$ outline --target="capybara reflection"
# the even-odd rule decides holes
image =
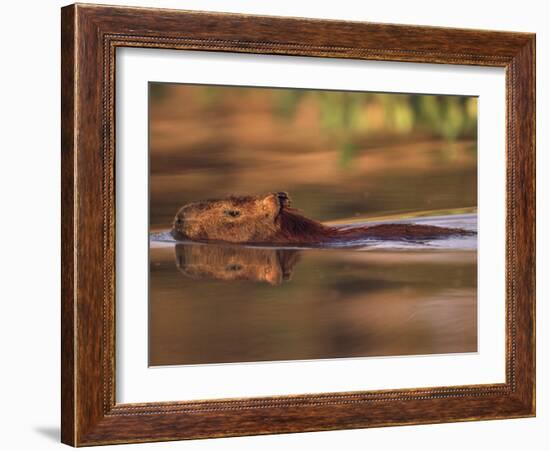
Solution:
[[[476,232],[459,229],[417,224],[388,223],[369,226],[358,226],[338,227],[326,225],[301,215],[298,211],[290,207],[289,195],[283,191],[262,196],[233,196],[223,199],[209,200],[191,203],[184,206],[178,211],[173,223],[172,234],[175,239],[205,242],[251,243],[264,244],[313,244],[365,238],[372,238],[394,240],[432,239],[458,235],[472,235]]]
[[[180,244],[175,245],[175,252],[176,264],[181,273],[188,277],[195,279],[212,279],[228,281],[239,280],[266,282],[276,285],[290,279],[294,267],[299,258],[299,251],[295,250],[256,248],[252,248],[240,246],[209,244]]]

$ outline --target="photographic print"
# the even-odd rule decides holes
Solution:
[[[149,82],[149,366],[187,365],[460,353],[477,352],[477,97],[458,96],[179,84]]]

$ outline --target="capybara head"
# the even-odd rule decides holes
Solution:
[[[249,242],[267,242],[277,234],[279,227],[276,221],[282,210],[289,206],[290,201],[286,192],[277,192],[262,196],[233,196],[223,199],[219,199],[190,203],[182,207],[175,216],[172,228],[172,235],[177,239],[187,239],[195,241],[219,241],[240,243]]]
[[[272,285],[277,285],[290,279],[293,268],[299,257],[298,251],[294,250],[282,249],[256,248],[232,245],[179,243],[175,247],[176,265],[180,272],[187,277],[194,279],[203,279],[229,281],[243,281],[266,282]]]

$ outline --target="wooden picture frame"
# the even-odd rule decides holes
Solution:
[[[62,442],[75,446],[156,441],[462,421],[527,417],[535,416],[535,34],[256,16],[76,4],[62,8],[62,372]],[[358,59],[502,67],[506,69],[506,195],[506,382],[502,384],[442,387],[291,396],[134,404],[117,404],[115,397],[115,168],[114,126],[115,51],[119,46]]]

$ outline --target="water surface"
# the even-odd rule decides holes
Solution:
[[[169,365],[386,356],[475,352],[477,348],[477,267],[476,236],[419,241],[398,240],[386,241],[367,239],[316,248],[253,246],[175,242],[167,231],[151,234],[150,271],[150,312],[149,365]],[[405,222],[423,223],[476,230],[476,214],[462,214],[401,220]]]

